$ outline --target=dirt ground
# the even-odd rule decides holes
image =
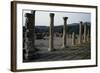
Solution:
[[[37,40],[35,40],[35,46],[40,50],[32,54],[31,58],[27,60],[23,60],[23,62],[32,62],[47,61],[52,61],[67,60],[80,60],[87,59],[91,59],[91,50],[90,43],[86,42],[88,43],[83,43],[82,45],[78,45],[77,42],[75,46],[72,46],[71,42],[72,44],[71,38],[67,39],[67,47],[65,48],[61,48],[62,46],[62,38],[56,38],[58,37],[54,38],[54,49],[56,50],[52,51],[48,51],[49,46],[49,42],[48,38]],[[77,39],[76,42],[78,41]]]
[[[37,48],[44,51],[48,50],[49,46],[49,39],[50,38],[46,37],[43,39],[39,39],[37,40],[36,38],[35,43],[36,48]],[[54,41],[53,39],[54,43],[54,47],[55,49],[60,48],[64,47],[63,46],[63,38],[61,37],[54,37]],[[66,45],[68,46],[72,46],[72,40],[73,39],[69,38],[65,40],[67,41]],[[78,44],[78,39],[76,39],[76,44]]]

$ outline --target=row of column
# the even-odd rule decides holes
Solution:
[[[25,14],[26,20],[26,24],[25,25],[26,29],[25,36],[25,47],[24,47],[26,51],[26,56],[28,56],[28,52],[31,50],[33,50],[34,52],[35,46],[35,11],[31,11],[31,13],[27,13]],[[53,40],[54,34],[54,13],[50,13],[50,22],[49,35],[50,33],[49,40],[49,51],[51,51],[55,50],[54,47],[54,38]],[[63,47],[65,48],[66,47],[66,43],[67,39],[66,40],[67,32],[67,23],[68,17],[63,17],[64,22],[63,33]],[[83,43],[82,42],[82,24],[84,23],[80,22],[79,31],[79,44]],[[86,25],[84,25],[84,42],[86,42],[86,33],[87,29],[86,31]],[[73,33],[72,39],[73,37],[72,42],[73,46],[75,43],[75,34],[73,31]]]
[[[79,29],[79,35],[78,40],[79,38],[78,43],[79,44],[85,43],[89,41],[89,38],[90,34],[89,36],[90,33],[89,28],[87,33],[87,24],[88,23],[84,24],[84,34],[82,34],[82,26],[83,22],[81,21],[80,20]],[[72,35],[72,45],[75,45],[75,32],[73,32]]]
[[[54,25],[54,13],[50,13],[50,36],[49,41],[50,39],[49,44],[49,50],[52,50],[50,51],[55,50],[53,46],[55,46],[53,44],[54,38],[53,40],[54,31],[53,33]],[[87,24],[84,24],[84,40],[82,42],[82,26],[83,22],[81,21],[80,20],[79,31],[79,42],[77,43],[82,44],[84,41],[84,43],[87,42],[87,39],[89,36],[87,36],[87,27],[86,29]],[[68,17],[63,17],[64,22],[63,33],[63,48],[66,48],[67,44],[66,46],[67,42],[66,44],[67,40],[66,38],[67,34],[67,23]],[[73,32],[72,35],[72,45],[75,45],[75,32]],[[89,31],[88,30],[88,35],[89,35]]]

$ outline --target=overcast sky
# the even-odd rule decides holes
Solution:
[[[91,20],[91,14],[89,13],[81,13],[77,12],[79,13],[71,12],[57,12],[43,11],[36,11],[35,20],[35,25],[38,26],[40,25],[45,26],[49,26],[50,24],[50,15],[48,14],[53,13],[55,14],[54,19],[54,24],[55,26],[59,25],[63,25],[64,22],[63,17],[68,17],[68,23],[67,21],[68,24],[75,23],[79,23],[81,21],[86,22],[90,22]],[[30,11],[24,11],[23,13],[23,17],[25,13],[30,13]],[[25,25],[25,16],[23,20],[23,25]]]

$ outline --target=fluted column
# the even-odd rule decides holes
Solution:
[[[66,29],[67,31],[67,27],[66,24],[67,26],[67,21],[68,17],[63,17],[64,22],[63,33],[63,48],[67,47],[66,46],[66,34],[67,36],[66,32],[67,33]]]

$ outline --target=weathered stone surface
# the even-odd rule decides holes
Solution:
[[[79,44],[82,44],[82,26],[83,22],[81,21],[80,20],[79,31]]]
[[[86,39],[87,33],[86,35],[87,29],[86,31],[87,27],[86,28],[87,24],[84,24],[84,43],[86,43]]]
[[[50,51],[54,50],[54,47],[53,42],[54,44],[53,40],[54,32],[53,33],[54,29],[54,13],[50,13],[50,24],[49,35],[50,33],[49,40],[49,47],[48,51]]]
[[[68,17],[63,17],[64,22],[63,33],[63,48],[65,48],[67,43],[66,42],[66,35],[67,31],[66,33],[67,28],[66,24],[67,26],[67,21]]]
[[[72,44],[74,47],[75,43],[75,33],[73,31],[72,36]]]
[[[24,48],[25,52],[24,50],[25,54],[24,55],[26,56],[23,58],[28,59],[29,59],[30,53],[29,55],[30,51],[32,52],[36,51],[35,48],[35,37],[34,39],[35,33],[35,11],[31,11],[31,13],[27,13],[25,14],[26,20],[25,26],[26,30],[25,35],[25,44]]]

